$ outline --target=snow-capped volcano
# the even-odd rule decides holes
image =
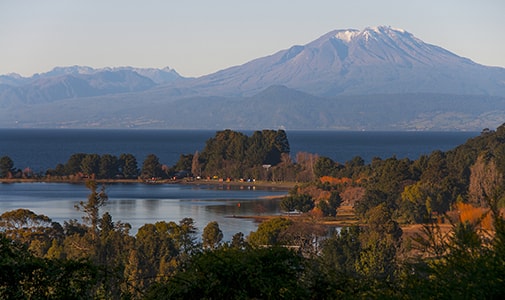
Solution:
[[[364,28],[363,30],[349,29],[332,31],[305,45],[298,45],[271,55],[191,81],[188,85],[206,94],[216,91],[232,95],[246,95],[254,93],[272,85],[281,85],[322,96],[334,96],[343,94],[412,93],[443,93],[505,95],[505,70],[501,68],[492,68],[479,65],[466,58],[461,57],[440,47],[423,42],[407,31],[386,26]]]
[[[380,26],[376,27],[368,27],[361,31],[355,29],[341,30],[337,30],[333,32],[329,33],[330,34],[334,33],[335,38],[343,41],[349,43],[353,41],[354,39],[362,37],[367,41],[370,39],[374,39],[381,35],[387,35],[393,37],[399,34],[404,34],[407,32],[402,29],[396,29],[386,26]]]
[[[344,44],[348,53],[353,53],[350,59],[359,58],[367,64],[373,61],[382,62],[387,62],[397,64],[406,63],[407,65],[414,64],[434,65],[444,61],[447,63],[469,63],[471,62],[439,47],[425,43],[408,32],[402,29],[396,29],[386,26],[381,26],[377,27],[368,27],[361,31],[355,30],[337,30],[331,32],[310,44],[307,46],[319,47],[324,45],[333,35],[335,44]],[[339,56],[343,60],[348,57]]]

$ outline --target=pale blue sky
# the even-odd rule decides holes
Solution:
[[[259,0],[251,1],[229,0],[188,0],[184,1],[154,0],[133,1],[127,0],[84,1],[56,0],[0,0],[0,74],[15,72],[25,76],[48,71],[56,66],[83,65],[94,67],[120,66],[151,67],[159,68],[167,66],[174,68],[183,76],[198,76],[207,74],[288,48],[293,45],[303,45],[334,29],[362,29],[368,26],[387,25],[406,30],[428,43],[437,45],[482,64],[505,67],[505,0],[422,0],[386,0],[378,1],[356,0],[311,0]]]

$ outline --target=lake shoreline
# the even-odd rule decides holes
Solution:
[[[202,179],[194,180],[169,180],[171,179],[150,181],[135,179],[95,179],[94,182],[105,184],[117,184],[121,183],[125,184],[132,183],[138,183],[150,185],[163,184],[176,184],[199,185],[208,185],[231,186],[257,187],[262,188],[273,188],[282,189],[287,191],[299,184],[295,182],[282,182],[260,181],[244,182],[246,181],[226,181]],[[86,178],[76,180],[72,179],[54,179],[42,178],[38,179],[30,178],[0,178],[0,183],[29,183],[33,182],[54,183],[61,183],[84,184],[89,180]]]

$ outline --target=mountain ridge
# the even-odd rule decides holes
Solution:
[[[231,128],[252,129],[275,126],[300,129],[365,130],[478,130],[497,127],[505,120],[499,116],[505,116],[505,68],[483,66],[435,45],[426,43],[407,31],[386,26],[377,26],[361,30],[351,29],[333,30],[304,45],[295,45],[287,49],[200,77],[187,79],[168,67],[163,69],[122,67],[95,69],[81,66],[57,67],[50,71],[27,78],[14,74],[0,76],[0,127],[107,127],[180,128],[184,126],[192,128]],[[390,116],[392,111],[408,118]],[[38,115],[29,117],[28,111]]]
[[[368,27],[362,31],[354,31],[354,38],[347,40],[337,38],[337,34],[342,34],[351,30],[334,30],[303,46],[297,45],[270,55],[253,60],[242,65],[229,68],[193,80],[187,84],[208,94],[209,89],[216,89],[222,93],[228,91],[228,95],[252,95],[271,85],[282,85],[321,96],[334,96],[342,94],[360,94],[414,92],[450,93],[461,87],[459,83],[473,81],[473,85],[465,84],[460,94],[478,94],[505,95],[505,69],[501,68],[489,69],[470,60],[456,55],[440,47],[425,43],[405,31],[394,30],[389,27],[382,26],[377,30]],[[483,71],[493,72],[493,76],[486,76],[486,81],[480,76]],[[497,76],[501,81],[491,80]],[[428,72],[432,77],[425,76]]]

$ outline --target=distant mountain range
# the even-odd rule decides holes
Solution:
[[[439,47],[425,43],[404,30],[382,26],[360,30],[334,30],[303,46],[295,46],[268,56],[197,78],[184,78],[172,69],[146,69],[127,67],[96,69],[81,66],[58,67],[49,72],[27,78],[14,74],[0,75],[0,127],[61,127],[126,128],[255,129],[272,128],[338,130],[480,130],[484,128],[495,128],[505,122],[505,68],[483,66]]]

